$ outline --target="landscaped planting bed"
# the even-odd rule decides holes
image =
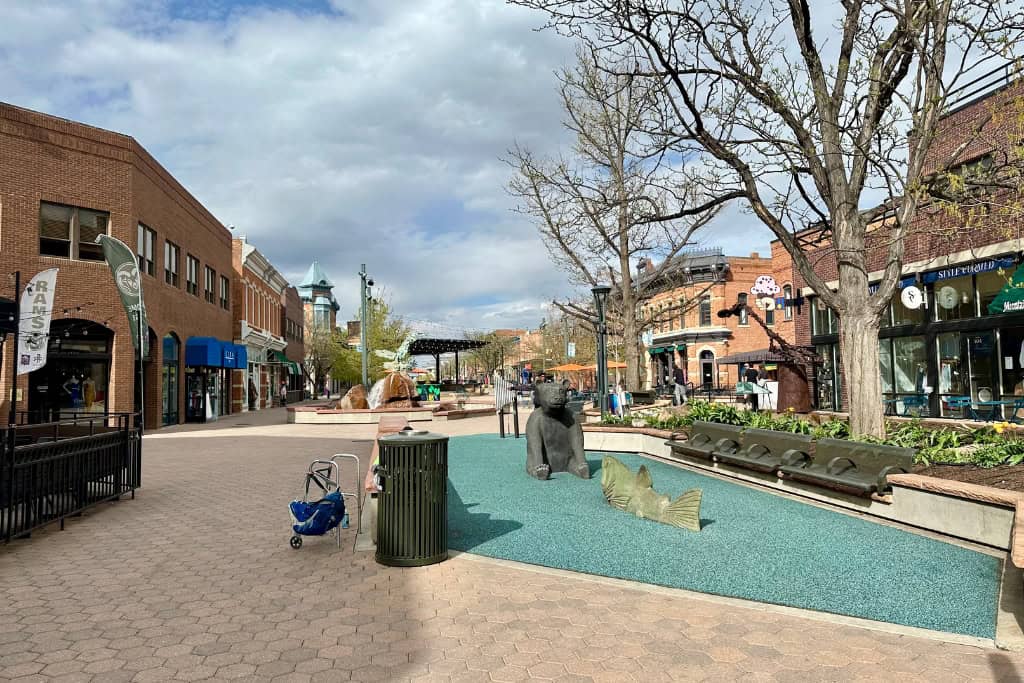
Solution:
[[[1024,438],[1019,438],[1006,422],[978,428],[955,426],[935,428],[926,426],[919,421],[888,421],[885,440],[850,434],[848,422],[836,419],[815,423],[791,413],[776,414],[740,410],[730,405],[693,400],[687,407],[671,415],[643,418],[643,425],[650,428],[685,432],[694,421],[712,422],[811,435],[814,439],[829,438],[849,439],[917,449],[915,472],[924,475],[1024,492]],[[632,426],[636,424],[634,418],[607,418],[601,423],[607,426]]]

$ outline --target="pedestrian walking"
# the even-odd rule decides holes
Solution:
[[[282,379],[280,386],[280,395],[281,405],[285,406],[287,402],[287,384],[286,380]]]
[[[673,373],[674,386],[674,402],[678,405],[684,405],[687,403],[686,384],[687,379],[685,370],[680,366],[676,366]]]

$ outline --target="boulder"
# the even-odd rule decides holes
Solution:
[[[380,408],[408,408],[418,406],[418,394],[415,381],[398,373],[390,373],[384,380],[382,398]]]
[[[369,409],[366,388],[361,384],[357,384],[348,391],[343,398],[338,401],[336,405],[336,409],[347,410]]]

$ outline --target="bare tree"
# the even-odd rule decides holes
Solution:
[[[676,254],[691,243],[692,233],[707,222],[727,197],[717,197],[697,206],[692,199],[701,195],[673,161],[671,146],[647,134],[651,121],[664,119],[660,82],[645,75],[608,73],[600,68],[593,55],[581,49],[576,67],[561,73],[561,99],[566,116],[565,125],[576,138],[571,156],[548,160],[537,159],[527,150],[517,146],[511,151],[509,163],[517,170],[509,189],[521,202],[519,210],[534,219],[554,262],[567,271],[574,285],[587,289],[599,283],[612,286],[610,317],[622,329],[629,387],[640,387],[639,334],[648,322],[638,319],[638,304],[649,296],[646,283],[654,282]],[[593,316],[588,292],[576,301],[554,302],[564,312],[585,320]],[[660,257],[660,264],[638,284],[630,267],[648,256]]]
[[[613,78],[640,76],[660,81],[667,116],[647,131],[683,158],[700,160],[711,199],[737,195],[788,251],[804,280],[840,318],[840,341],[850,397],[851,428],[854,432],[881,436],[884,428],[877,339],[881,315],[895,293],[903,262],[904,240],[927,189],[929,174],[950,162],[936,158],[933,140],[951,94],[972,72],[1005,58],[1007,48],[1020,38],[1024,22],[1012,3],[984,0],[844,0],[837,4],[800,0],[510,0],[546,12],[553,27],[585,43]],[[880,287],[869,293],[868,230],[875,218],[861,209],[886,201],[888,217],[881,225],[885,239]],[[832,288],[814,268],[810,249],[798,234],[814,223],[824,226],[825,244],[836,256],[839,287]],[[832,27],[834,39],[820,35]]]

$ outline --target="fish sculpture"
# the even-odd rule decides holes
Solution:
[[[652,487],[653,483],[650,473],[643,464],[635,474],[625,465],[613,457],[605,456],[602,462],[601,485],[606,499],[612,506],[643,518],[693,531],[700,531],[700,506],[702,494],[701,489],[689,489],[672,502],[668,496],[657,493]]]

